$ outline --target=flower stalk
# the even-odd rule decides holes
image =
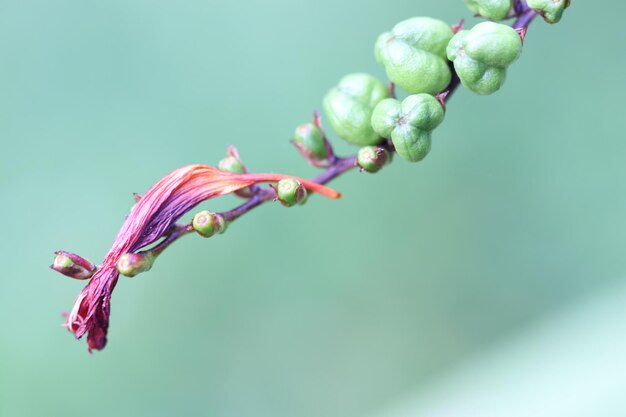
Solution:
[[[385,113],[381,115],[379,129],[373,128],[369,118],[354,125],[345,124],[341,117],[331,118],[331,123],[337,132],[344,132],[348,141],[365,147],[359,154],[346,157],[336,155],[322,128],[321,119],[316,112],[312,122],[301,126],[296,130],[293,143],[307,162],[323,170],[317,177],[308,180],[287,175],[267,173],[262,174],[250,173],[243,164],[236,149],[229,146],[226,158],[220,162],[220,169],[200,164],[179,168],[158,181],[143,196],[133,195],[136,202],[99,268],[77,255],[62,251],[55,252],[55,261],[51,268],[75,279],[91,279],[78,296],[72,310],[67,316],[65,326],[79,339],[86,334],[89,351],[102,349],[106,346],[110,312],[110,297],[121,275],[134,276],[151,268],[156,258],[181,237],[196,232],[205,237],[222,232],[226,224],[234,221],[262,204],[277,199],[289,206],[303,202],[308,192],[334,199],[341,197],[339,193],[324,185],[356,167],[374,173],[391,160],[392,153],[398,153],[391,138],[402,138],[409,145],[399,153],[417,161],[424,156],[412,147],[414,138],[401,129],[413,128],[417,135],[430,143],[430,132],[440,121],[446,104],[461,84],[461,80],[453,65],[441,57],[441,44],[435,48],[439,54],[434,61],[441,67],[443,75],[424,86],[424,80],[406,78],[401,70],[398,75],[416,94],[420,94],[420,102],[410,98],[411,108],[428,112],[428,117],[410,113],[404,114],[394,93],[396,83],[384,84],[362,73],[344,78],[328,95],[324,105],[328,112],[340,115],[347,105],[360,107],[366,115],[376,114],[375,107],[382,100],[386,100],[391,113],[401,115],[393,124]],[[219,196],[235,193],[246,201],[222,213],[199,212],[190,223],[178,223],[179,219],[203,201]],[[528,26],[538,14],[523,1],[515,1],[509,12],[517,18],[511,27],[525,34]],[[441,34],[441,39],[454,36],[463,29],[463,21],[449,28],[443,27],[438,21],[422,19],[421,23]],[[385,60],[386,47],[400,35],[387,32],[379,41],[381,59]],[[367,98],[364,102],[358,90],[360,85],[366,85]],[[275,183],[292,186],[284,189],[276,188]],[[398,129],[396,137],[391,134],[393,129]],[[259,186],[269,182],[271,186]],[[426,53],[435,53],[426,48]]]

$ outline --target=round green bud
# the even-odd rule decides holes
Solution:
[[[368,146],[360,149],[357,154],[357,165],[363,170],[370,173],[376,173],[386,164],[389,159],[389,152],[384,148],[373,146]]]
[[[312,123],[307,123],[297,127],[292,142],[300,151],[304,155],[308,158],[318,161],[322,161],[328,158],[328,154],[326,146],[324,134],[319,128],[319,127]]]
[[[297,180],[290,178],[286,178],[279,181],[276,187],[276,192],[277,198],[285,207],[291,207],[297,204],[302,204],[306,201],[307,193],[306,188]]]
[[[380,101],[391,96],[387,86],[375,78],[367,74],[358,73],[349,75],[343,78],[336,87],[332,88],[326,95],[324,99],[324,110],[332,126],[339,137],[351,143],[363,146],[377,144],[382,139],[373,130],[370,124],[370,120],[373,109]]]
[[[559,22],[565,9],[570,6],[570,0],[527,0],[528,6],[534,10],[543,17],[545,21],[552,24]]]
[[[240,174],[244,174],[245,170],[240,160],[234,156],[230,155],[219,161],[218,166],[219,170]]]
[[[388,99],[383,101],[376,107],[372,116],[372,126],[381,136],[391,139],[398,154],[403,158],[412,162],[417,162],[424,158],[430,150],[431,142],[431,132],[443,121],[445,113],[441,104],[434,96],[427,94],[418,94],[409,96],[401,102],[395,99]]]
[[[375,48],[375,54],[378,61],[384,65],[389,79],[402,88],[412,94],[423,93],[435,94],[444,90],[450,82],[451,74],[446,57],[446,46],[454,34],[450,26],[442,21],[426,17],[416,17],[398,23],[392,30],[379,36]]]
[[[143,272],[148,271],[152,267],[155,257],[151,254],[147,252],[142,253],[126,253],[119,258],[116,267],[119,273],[128,277],[133,277]]]
[[[501,20],[507,17],[508,13],[513,6],[513,0],[465,0],[468,7],[472,12],[491,20]]]
[[[206,210],[204,210],[195,214],[192,222],[192,226],[196,232],[202,236],[207,238],[219,233],[220,234],[224,232],[227,224],[222,215]]]
[[[475,26],[470,30],[464,30],[457,33],[451,40],[447,49],[448,58],[454,62],[454,67],[463,85],[470,90],[481,95],[487,95],[498,91],[505,81],[507,67],[520,57],[522,49],[522,43],[520,35],[509,26],[492,22],[484,22]]]
[[[232,146],[228,146],[227,151],[227,156],[218,162],[218,169],[228,172],[236,174],[241,174],[248,173],[244,165],[239,157],[239,154],[236,148]],[[240,197],[244,198],[248,198],[252,197],[253,193],[253,189],[250,187],[245,187],[245,188],[235,191],[234,194]]]

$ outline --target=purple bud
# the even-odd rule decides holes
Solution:
[[[78,255],[64,251],[56,251],[54,262],[50,267],[52,269],[74,279],[83,280],[90,278],[96,272],[97,268],[94,264]]]

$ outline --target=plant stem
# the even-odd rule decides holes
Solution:
[[[220,213],[226,221],[231,222],[235,220],[257,207],[269,201],[275,200],[276,196],[275,191],[269,187],[254,187],[254,195],[245,202],[230,210]],[[326,184],[336,178],[356,167],[356,155],[345,157],[337,157],[331,153],[330,161],[331,165],[322,173],[311,180],[320,184]],[[149,250],[152,254],[158,255],[179,238],[194,231],[190,224],[176,224],[161,243]],[[537,16],[536,12],[528,7],[525,1],[516,1],[515,6],[515,10],[517,17],[511,26],[515,29],[520,29],[527,28],[533,20]],[[447,102],[461,84],[460,79],[451,64],[452,78],[448,88],[444,91],[445,97],[442,101]],[[394,148],[387,143],[381,146],[386,148],[390,152],[394,152]]]

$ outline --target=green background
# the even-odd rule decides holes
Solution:
[[[470,14],[461,0],[246,1],[242,2],[106,0],[0,0],[0,259],[3,267],[0,289],[0,416],[153,416],[194,415],[243,417],[458,416],[626,416],[626,401],[620,388],[626,385],[626,301],[626,152],[624,104],[624,1],[574,1],[561,24],[550,26],[539,19],[531,25],[521,60],[512,66],[503,90],[487,98],[459,90],[449,104],[445,122],[435,133],[432,152],[422,163],[410,164],[398,159],[378,175],[351,173],[331,184],[345,195],[339,202],[314,197],[303,207],[289,209],[270,203],[232,225],[224,235],[209,240],[187,237],[168,250],[147,275],[121,280],[113,295],[109,346],[92,355],[59,324],[84,284],[47,270],[54,250],[65,248],[100,263],[132,203],[132,191],[141,193],[167,172],[190,163],[217,164],[228,144],[235,144],[251,170],[314,176],[288,142],[295,126],[309,120],[327,90],[348,72],[364,71],[385,77],[372,55],[376,36],[404,18],[426,14],[453,23]],[[234,205],[235,197],[201,206],[218,210]],[[342,154],[355,150],[332,137]]]

